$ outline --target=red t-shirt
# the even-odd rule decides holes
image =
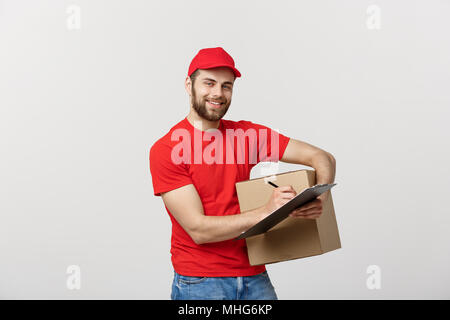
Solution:
[[[221,216],[239,214],[240,210],[235,183],[249,179],[251,170],[258,162],[265,161],[276,162],[282,157],[290,138],[268,127],[248,121],[234,121],[221,119],[219,128],[203,131],[195,127],[185,118],[170,129],[168,133],[154,143],[150,150],[150,168],[155,196],[159,196],[165,192],[190,184],[194,185],[201,199],[205,215]],[[215,277],[256,275],[266,270],[264,265],[253,266],[249,264],[245,239],[236,241],[232,239],[213,243],[196,244],[165,206],[172,223],[171,258],[174,269],[177,273],[188,276],[210,276]],[[276,150],[276,137],[278,137],[278,156]],[[177,152],[172,153],[173,147]],[[274,144],[272,153],[272,139]]]

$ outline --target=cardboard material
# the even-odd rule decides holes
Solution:
[[[267,264],[318,255],[341,248],[340,240],[332,198],[331,191],[326,191],[330,193],[328,199],[323,205],[322,215],[316,219],[308,219],[288,217],[264,233],[246,239],[248,254],[251,265]],[[241,212],[251,210],[266,204],[275,188],[266,182],[270,180],[280,186],[291,185],[297,193],[316,184],[314,170],[299,170],[243,181],[236,183],[236,188]]]

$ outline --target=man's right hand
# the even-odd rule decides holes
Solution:
[[[296,192],[291,185],[287,185],[289,186],[281,186],[277,188],[274,189],[271,196],[269,200],[266,204],[265,207],[267,211],[269,214],[273,212],[288,202],[293,198],[295,197],[297,193]]]

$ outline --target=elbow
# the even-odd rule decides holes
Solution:
[[[191,232],[190,235],[195,244],[200,245],[206,243],[206,241],[204,237],[201,234],[197,232]]]
[[[327,153],[327,155],[334,166],[336,165],[336,160],[334,156],[330,153]]]
[[[191,237],[195,244],[200,245],[206,243],[208,240],[206,238],[205,234],[204,229],[200,227],[202,224],[199,220],[197,223],[188,230],[187,230],[190,237]]]
[[[322,150],[313,155],[309,164],[307,164],[308,166],[316,168],[319,162],[320,163],[324,164],[322,163],[328,162],[334,166],[336,165],[336,160],[334,156],[330,153],[326,151]]]

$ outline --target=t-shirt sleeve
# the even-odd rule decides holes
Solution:
[[[278,162],[282,157],[290,139],[290,138],[274,129],[264,125],[251,122],[249,122],[250,127],[255,129],[259,133],[257,134],[258,138],[257,140],[258,142],[258,162]]]
[[[150,166],[150,170],[152,178],[153,190],[155,196],[161,196],[161,192],[166,192],[193,183],[189,171],[188,165],[184,163],[176,164],[171,160],[171,150],[170,146],[160,143],[156,143],[151,147],[149,156]]]

